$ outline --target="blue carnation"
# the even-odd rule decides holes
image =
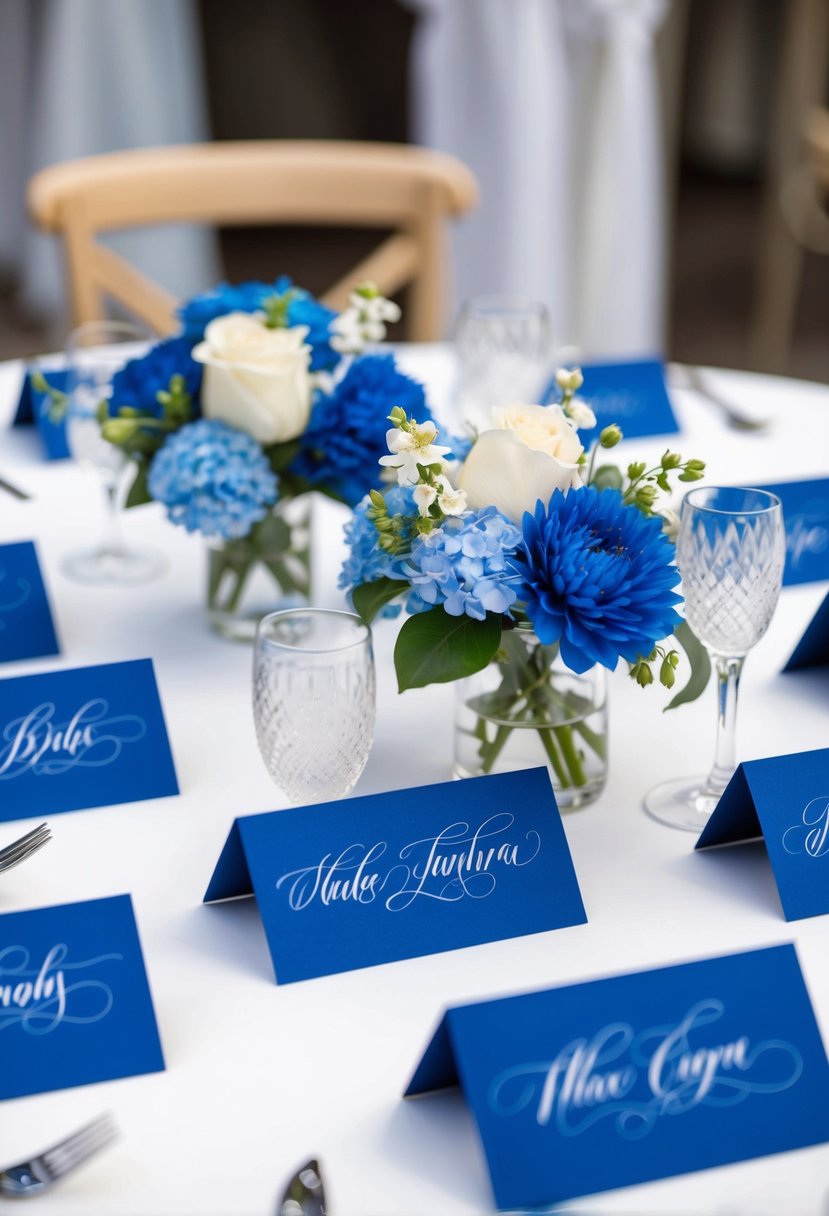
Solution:
[[[386,435],[389,428],[388,415],[395,405],[420,422],[430,420],[432,416],[426,401],[423,386],[399,371],[392,354],[363,356],[354,360],[346,374],[330,394],[317,393],[307,429],[303,437],[303,448],[293,466],[293,471],[315,485],[322,484],[353,506],[365,495],[375,479],[379,459],[387,453]]]
[[[191,358],[191,343],[180,337],[159,342],[144,355],[130,361],[113,376],[111,396],[109,400],[109,413],[115,416],[121,408],[127,407],[146,415],[161,417],[163,412],[157,393],[168,391],[173,376],[182,375],[187,392],[197,407],[203,368]]]
[[[511,565],[522,578],[519,593],[542,644],[560,643],[561,660],[574,672],[582,673],[597,663],[613,670],[620,656],[632,663],[651,652],[658,641],[670,635],[681,621],[673,607],[682,600],[673,590],[681,578],[672,560],[673,550],[657,518],[644,516],[635,506],[624,504],[620,491],[587,487],[564,493],[556,489],[548,505],[538,500],[534,514],[524,513],[522,546]]]
[[[516,600],[520,580],[508,560],[522,540],[520,531],[494,507],[489,507],[447,519],[439,528],[415,540],[405,569],[414,590],[406,609],[421,612],[440,604],[452,616],[466,615],[482,621],[488,612],[506,615]]]
[[[351,519],[345,524],[344,533],[349,550],[339,575],[338,586],[348,592],[349,602],[353,602],[350,594],[354,587],[386,577],[403,580],[401,592],[408,590],[407,576],[403,569],[405,557],[391,555],[379,545],[379,532],[368,515],[370,501],[368,495],[355,509]],[[394,486],[384,494],[389,514],[416,515],[416,509],[411,488]],[[386,604],[379,615],[385,618],[394,618],[400,613],[400,604]]]
[[[250,313],[263,310],[267,301],[274,296],[283,296],[288,290],[292,293],[287,309],[287,322],[290,327],[302,325],[309,329],[306,340],[311,347],[311,371],[332,370],[337,364],[341,356],[330,347],[330,325],[338,314],[321,303],[306,290],[294,286],[288,276],[281,276],[273,284],[251,281],[236,285],[222,283],[208,291],[195,296],[179,309],[178,315],[182,322],[184,336],[192,345],[202,340],[207,326],[214,319],[235,311]]]
[[[150,464],[148,485],[151,496],[166,505],[171,522],[182,525],[190,532],[198,531],[209,537],[232,539],[246,536],[254,524],[264,518],[277,497],[278,481],[259,445],[252,437],[217,420],[200,420],[182,428],[166,440]]]

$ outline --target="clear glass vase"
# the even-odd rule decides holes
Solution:
[[[557,646],[543,646],[531,629],[517,628],[503,634],[501,648],[486,669],[456,683],[455,757],[454,776],[461,778],[547,765],[560,809],[575,809],[594,801],[604,786],[607,773],[607,700],[605,668],[597,666],[578,676],[562,663]]]
[[[253,642],[257,624],[267,613],[309,605],[311,595],[311,560],[312,504],[311,495],[306,495],[278,502],[265,519],[255,525],[246,537],[234,540],[211,542],[208,552],[207,607],[209,624],[222,636],[236,641]]]

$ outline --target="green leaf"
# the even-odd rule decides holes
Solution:
[[[597,468],[591,479],[590,484],[600,490],[609,489],[621,489],[623,482],[621,471],[614,465],[602,465]]]
[[[352,600],[355,610],[366,624],[371,624],[380,610],[408,588],[408,584],[403,580],[397,580],[384,577],[377,580],[357,586],[353,589]]]
[[[489,613],[482,622],[465,616],[452,618],[441,606],[411,617],[401,628],[394,651],[394,658],[400,693],[410,688],[424,687],[432,683],[450,682],[465,677],[483,669],[490,662],[499,646],[502,628],[500,615]]]
[[[299,439],[288,441],[271,445],[265,451],[272,470],[278,474],[287,468],[297,456],[302,446]]]
[[[148,470],[149,466],[145,463],[141,463],[136,466],[135,476],[125,501],[125,508],[135,507],[153,501],[148,489]]]
[[[663,712],[695,700],[701,695],[707,685],[711,672],[711,662],[707,651],[695,636],[687,622],[683,621],[675,631],[674,637],[685,652],[691,667],[691,674],[687,683],[670,701]]]

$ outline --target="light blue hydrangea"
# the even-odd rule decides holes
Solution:
[[[466,615],[482,621],[488,612],[507,614],[516,600],[520,580],[507,562],[522,540],[521,532],[493,506],[447,519],[439,528],[415,540],[404,569],[413,589],[406,606],[409,612],[424,611],[441,604],[450,616]]]
[[[349,603],[354,587],[386,577],[401,580],[401,592],[405,591],[407,576],[403,569],[405,558],[392,556],[380,547],[378,531],[368,515],[370,501],[367,495],[356,507],[351,518],[345,525],[344,533],[349,549],[348,555],[343,564],[337,585],[348,592]],[[417,514],[411,489],[393,486],[386,492],[385,497],[389,513],[410,516]],[[401,604],[389,604],[384,606],[379,615],[384,618],[394,618],[401,612]]]
[[[150,464],[148,486],[151,497],[165,504],[170,519],[191,532],[198,531],[209,537],[229,540],[246,536],[254,524],[264,518],[277,497],[278,481],[259,445],[252,437],[217,420],[199,420],[182,428],[167,439]]]

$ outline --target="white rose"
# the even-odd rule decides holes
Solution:
[[[311,385],[309,371],[311,349],[304,340],[309,330],[302,326],[285,329],[269,329],[256,317],[246,313],[235,312],[215,319],[206,327],[204,340],[192,350],[193,359],[205,365],[201,396],[202,411],[205,417],[220,420],[247,433],[264,445],[295,439],[307,426],[311,405]]]
[[[584,449],[574,429],[559,405],[544,406],[515,404],[505,409],[493,411],[493,428],[480,434],[462,468],[458,480],[459,487],[466,492],[469,508],[477,509],[492,504],[515,523],[520,524],[525,511],[533,511],[539,498],[546,504],[556,488],[564,490],[581,485],[578,459]]]

